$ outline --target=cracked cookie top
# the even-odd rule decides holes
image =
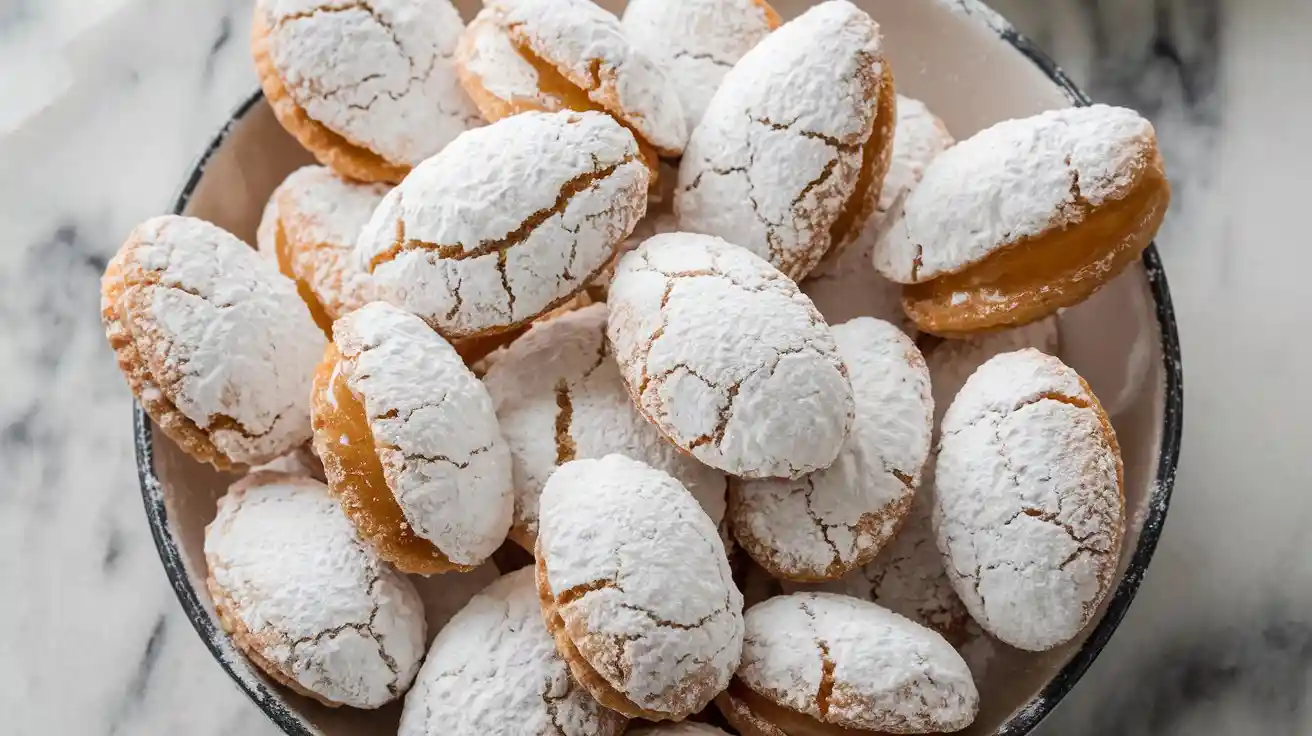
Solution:
[[[689,132],[696,127],[725,75],[759,41],[780,25],[780,18],[765,0],[629,0],[622,18],[624,30],[635,46],[664,66],[669,77],[678,82],[677,89]]]
[[[978,709],[978,694],[969,669],[958,653],[938,634],[877,605],[851,597],[827,593],[799,593],[770,599],[747,610],[743,659],[736,678],[749,692],[750,700],[764,700],[829,725],[880,732],[903,733],[958,731],[971,723]]]
[[[948,407],[967,380],[977,369],[994,356],[1027,348],[1034,348],[1048,355],[1057,355],[1060,345],[1059,320],[1055,315],[1025,326],[977,335],[961,339],[947,339],[936,342],[926,349],[926,360],[930,370],[935,408],[935,425],[940,426]]]
[[[375,709],[403,693],[418,671],[424,644],[424,612],[412,582],[391,568],[356,537],[353,526],[322,484],[312,479],[274,473],[255,473],[239,481],[219,500],[217,517],[206,527],[204,546],[209,588],[222,622],[237,644],[276,679],[323,702]]]
[[[640,411],[672,442],[706,464],[740,477],[795,477],[829,466],[839,453],[854,419],[853,389],[829,327],[792,280],[751,252],[713,236],[674,233],[653,237],[620,260],[610,290],[608,336],[627,387]]]
[[[645,213],[649,169],[641,162],[633,134],[600,112],[523,113],[464,134],[409,174],[382,202],[362,232],[355,256],[374,277],[380,298],[409,310],[452,339],[506,330],[528,322],[571,298],[608,264],[617,249]]]
[[[163,430],[193,456],[222,468],[235,464],[260,465],[309,440],[309,386],[325,341],[292,283],[241,240],[213,224],[189,217],[168,216],[153,218],[136,227],[110,263],[102,281],[102,319],[112,347],[135,395]]]
[[[617,691],[632,710],[651,719],[681,719],[703,708],[726,685],[738,664],[742,641],[742,598],[732,579],[724,547],[716,527],[691,494],[669,475],[618,454],[599,459],[568,462],[553,474],[543,491],[537,551],[539,590],[549,628],[566,639],[564,653],[575,669],[576,679],[586,684],[599,676],[610,689]]]
[[[975,620],[994,636],[1016,647],[1037,652],[1072,639],[1089,622],[1113,581],[1124,531],[1123,468],[1115,434],[1103,410],[1081,376],[1058,360],[1031,348],[992,357],[969,378],[944,417],[936,465],[934,521],[938,544],[955,588]]]
[[[909,511],[930,447],[933,406],[928,368],[912,340],[892,325],[866,316],[832,327],[839,354],[847,367],[855,398],[855,421],[838,457],[831,466],[796,479],[734,480],[730,493],[730,520],[737,541],[758,563],[778,577],[799,580],[834,579],[871,560],[894,535]]]
[[[892,78],[884,62],[878,25],[865,13],[845,0],[833,0],[817,5],[764,38],[728,72],[691,137],[680,168],[674,204],[682,229],[724,237],[757,253],[793,279],[803,279],[829,250],[855,232],[874,203],[890,155],[894,120]]]
[[[424,736],[515,733],[527,736],[615,736],[623,732],[627,718],[600,706],[588,692],[574,682],[543,623],[531,566],[503,576],[471,599],[440,632],[431,647],[413,688],[407,695],[398,736]]]
[[[1029,118],[999,122],[950,148],[928,166],[919,185],[904,199],[875,248],[874,266],[888,278],[903,283],[919,283],[962,270],[1005,248],[1081,221],[1085,211],[1125,197],[1147,168],[1156,146],[1153,125],[1133,110],[1103,105],[1048,111]]]
[[[636,409],[625,388],[605,337],[607,305],[597,304],[538,323],[509,347],[484,376],[511,452],[514,469],[515,517],[511,536],[527,549],[532,550],[538,527],[538,500],[545,482],[559,466],[574,459],[599,458],[615,452],[646,463],[675,477],[694,495],[715,524],[719,524],[725,513],[726,476],[675,449]]]

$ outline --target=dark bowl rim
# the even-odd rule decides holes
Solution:
[[[1165,390],[1161,444],[1158,455],[1158,469],[1139,541],[1100,621],[1068,662],[1047,685],[994,732],[994,736],[1022,736],[1031,732],[1063,699],[1096,660],[1127,613],[1158,544],[1173,491],[1180,450],[1183,424],[1183,374],[1177,324],[1165,272],[1154,242],[1143,251],[1142,261],[1156,308],[1165,377]],[[290,736],[315,736],[263,681],[239,675],[220,640],[224,636],[188,578],[185,563],[169,529],[168,515],[155,471],[152,424],[142,405],[134,402],[133,417],[138,476],[150,529],[168,578],[188,619],[223,670],[277,726]],[[1082,107],[1093,103],[1035,43],[1007,24],[984,23],[1033,63],[1077,105]],[[173,213],[182,214],[205,171],[206,165],[237,123],[265,97],[258,90],[238,105],[195,163],[173,206]],[[975,0],[957,0],[968,13],[973,6],[994,17],[1001,17]]]

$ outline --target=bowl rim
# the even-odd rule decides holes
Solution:
[[[1155,306],[1165,378],[1165,391],[1158,467],[1139,541],[1100,621],[1056,676],[994,732],[994,736],[1022,736],[1031,732],[1076,685],[1105,647],[1127,613],[1158,545],[1173,490],[1179,458],[1183,424],[1183,372],[1177,324],[1165,271],[1154,242],[1149,244],[1141,258]],[[236,670],[221,632],[189,579],[179,546],[174,540],[155,467],[152,422],[139,402],[133,402],[134,443],[139,482],[151,533],[166,574],[187,618],[221,667],[246,695],[288,736],[316,736],[298,715],[289,710],[262,679],[243,677]],[[1030,40],[1006,22],[985,22],[986,26],[1040,69],[1076,106],[1089,106],[1093,101],[1067,77],[1063,70]],[[265,96],[258,89],[236,107],[196,161],[174,202],[173,214],[182,214],[205,172],[206,165],[234,128]],[[967,13],[1001,20],[1001,16],[978,0],[953,0]]]

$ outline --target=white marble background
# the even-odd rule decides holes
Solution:
[[[136,221],[167,209],[175,187],[228,110],[256,86],[245,43],[250,0],[0,0],[0,474],[0,732],[19,734],[164,734],[270,736],[276,731],[212,661],[175,602],[151,544],[138,494],[131,452],[129,401],[98,326],[97,279],[121,238]],[[1183,341],[1187,402],[1183,461],[1162,545],[1126,622],[1083,682],[1041,730],[1042,735],[1312,733],[1312,452],[1307,447],[1312,395],[1299,388],[1312,352],[1301,329],[1312,315],[1305,293],[1312,261],[1307,222],[1312,151],[1307,134],[1312,107],[1312,1],[1302,0],[1008,0],[996,6],[1052,53],[1097,99],[1135,106],[1156,120],[1178,197],[1159,241],[1170,277]]]

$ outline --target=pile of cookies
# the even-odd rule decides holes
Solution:
[[[898,96],[877,23],[847,0],[827,0],[785,24],[763,0],[631,0],[622,20],[586,0],[493,0],[466,26],[448,0],[257,0],[253,48],[265,95],[282,125],[323,164],[294,172],[271,196],[253,248],[215,225],[182,216],[155,217],[133,230],[103,276],[103,325],[132,391],[162,431],[197,460],[240,473],[205,533],[208,586],[221,624],[255,665],[291,690],[329,705],[374,708],[404,696],[400,734],[621,734],[635,718],[658,723],[635,734],[739,734],[924,733],[962,730],[976,717],[982,668],[961,654],[980,642],[1042,652],[1079,636],[1113,583],[1125,528],[1123,468],[1114,430],[1088,384],[1059,358],[1058,310],[1083,300],[1136,259],[1159,226],[1170,196],[1152,126],[1132,111],[1098,105],[1002,122],[957,143],[924,103]],[[494,560],[502,574],[433,632],[411,574],[458,580]]]

